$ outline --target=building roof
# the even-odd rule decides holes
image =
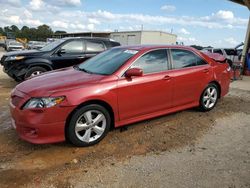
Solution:
[[[170,33],[164,31],[154,30],[137,30],[133,31],[129,30],[131,31],[119,31],[111,32],[111,34],[120,33],[128,33],[143,32],[151,32],[164,33],[170,35],[178,36],[176,34]]]
[[[249,11],[250,9],[250,0],[230,0],[228,1],[232,1],[232,2],[240,4],[244,6],[248,7]]]

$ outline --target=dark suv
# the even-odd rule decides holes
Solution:
[[[119,47],[120,43],[104,38],[93,38],[79,37],[77,38],[67,38],[59,39],[47,45],[39,50],[29,50],[17,52],[10,52],[5,54],[1,59],[1,64],[4,68],[3,67],[4,72],[17,81],[22,81],[27,78],[33,76],[40,74],[44,72],[56,69],[72,66],[80,63],[91,57],[92,57],[103,51],[118,45]]]

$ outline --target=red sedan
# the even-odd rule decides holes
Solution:
[[[39,144],[58,142],[66,140],[77,146],[87,146],[95,144],[102,140],[111,127],[119,127],[128,124],[162,115],[194,107],[198,107],[203,111],[208,111],[214,108],[217,102],[218,98],[222,97],[228,93],[230,80],[230,69],[227,63],[223,63],[224,59],[215,55],[207,55],[192,48],[181,46],[131,46],[114,48],[100,54],[77,66],[48,73],[35,77],[20,84],[12,91],[11,96],[10,106],[12,118],[12,123],[21,138],[29,142]]]

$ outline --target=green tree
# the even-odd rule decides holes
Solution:
[[[0,35],[6,36],[5,35],[7,34],[3,31],[5,30],[1,27],[0,28]]]
[[[11,25],[13,26],[10,26],[11,31],[15,33],[18,33],[19,32],[19,28],[15,25]]]
[[[46,40],[46,38],[52,37],[50,36],[54,34],[53,33],[52,29],[48,26],[44,24],[45,25],[38,26],[36,36],[38,41],[39,40]]]

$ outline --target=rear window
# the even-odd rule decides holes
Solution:
[[[225,49],[226,54],[229,55],[237,55],[237,51],[233,49]]]
[[[105,46],[104,45],[101,41],[87,40],[86,41],[86,51],[89,52],[100,52],[105,50]]]
[[[217,53],[223,55],[223,53],[221,49],[215,49],[214,48],[213,53]]]
[[[195,54],[192,52],[186,50],[178,49],[172,49],[171,51],[173,62],[173,67],[176,69],[182,68],[195,66],[200,65],[204,65],[208,63],[200,57]]]

